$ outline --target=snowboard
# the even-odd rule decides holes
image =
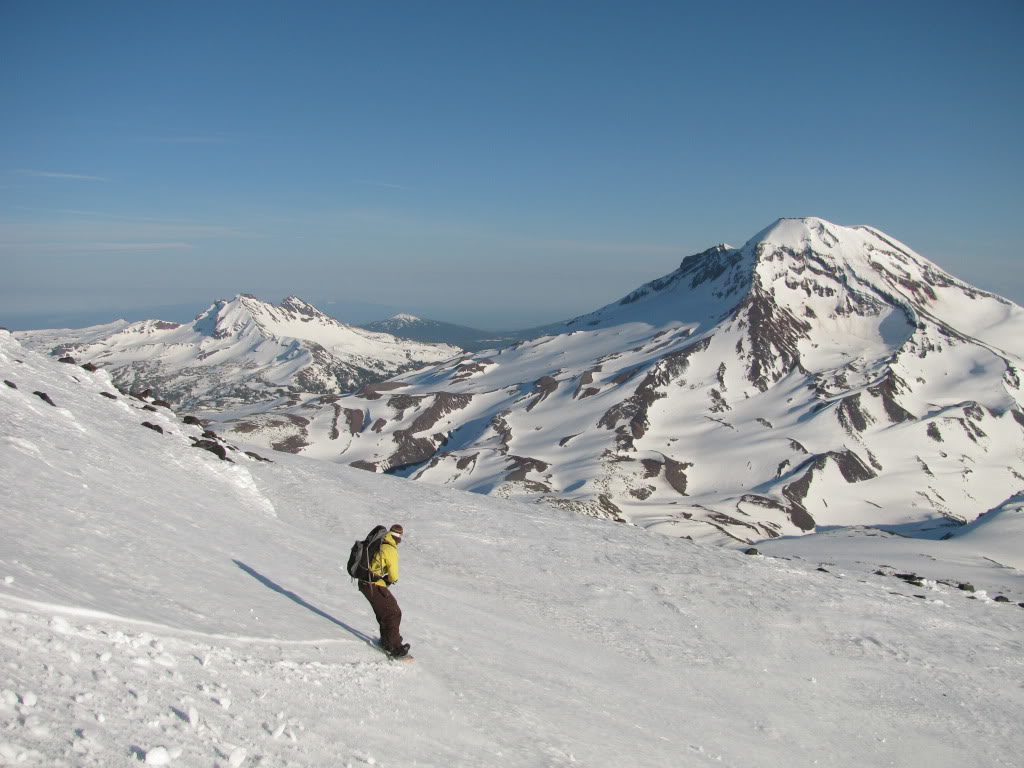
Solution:
[[[373,647],[379,651],[392,661],[397,662],[411,662],[416,659],[410,654],[399,657],[393,656],[383,649],[378,638],[373,641]]]

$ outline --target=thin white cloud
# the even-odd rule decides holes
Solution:
[[[139,140],[146,142],[165,144],[184,145],[205,145],[222,144],[227,143],[228,139],[223,136],[217,136],[191,135],[189,136],[161,136],[145,137]]]
[[[545,251],[619,255],[629,255],[676,256],[684,252],[679,246],[654,243],[634,242],[598,241],[546,239],[523,239],[522,244],[531,248]]]
[[[365,185],[388,189],[403,190],[410,191],[414,188],[408,186],[399,184],[361,179],[356,179],[355,182]]]
[[[232,226],[183,218],[131,215],[92,210],[12,206],[11,210],[26,214],[32,218],[5,219],[0,212],[0,233],[6,229],[45,239],[48,233],[59,232],[68,236],[69,240],[87,240],[94,236],[89,233],[111,232],[110,226],[99,222],[113,222],[117,227],[112,231],[115,235],[134,242],[228,237],[239,238],[259,238],[262,234]],[[46,222],[44,217],[55,217]]]
[[[93,181],[108,182],[108,178],[99,176],[71,173],[33,170],[27,169],[20,169],[15,172],[21,175],[37,178],[42,178],[83,181]]]
[[[52,253],[67,252],[95,253],[102,252],[140,252],[191,249],[193,245],[183,242],[53,242],[51,243],[0,243],[0,251],[23,251],[48,252]]]

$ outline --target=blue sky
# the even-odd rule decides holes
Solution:
[[[524,327],[589,311],[676,267],[683,256],[723,241],[738,245],[780,216],[820,216],[840,224],[870,224],[884,230],[963,279],[1024,303],[1024,272],[1018,226],[1023,217],[1024,1],[996,0],[974,3],[910,0],[879,2],[454,2],[40,2],[0,0],[0,39],[5,75],[0,81],[0,324],[16,326],[23,315],[205,304],[244,291],[274,300],[297,294],[347,319],[401,310],[480,327]]]

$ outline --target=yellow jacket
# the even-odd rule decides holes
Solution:
[[[378,551],[371,561],[369,569],[372,583],[379,586],[389,586],[399,580],[399,559],[395,540],[390,532],[385,535]]]

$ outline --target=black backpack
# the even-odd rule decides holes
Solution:
[[[370,564],[379,550],[384,537],[388,529],[381,525],[376,525],[364,540],[355,540],[352,546],[347,566],[347,571],[352,577],[361,581],[371,581],[372,579],[369,569]]]

